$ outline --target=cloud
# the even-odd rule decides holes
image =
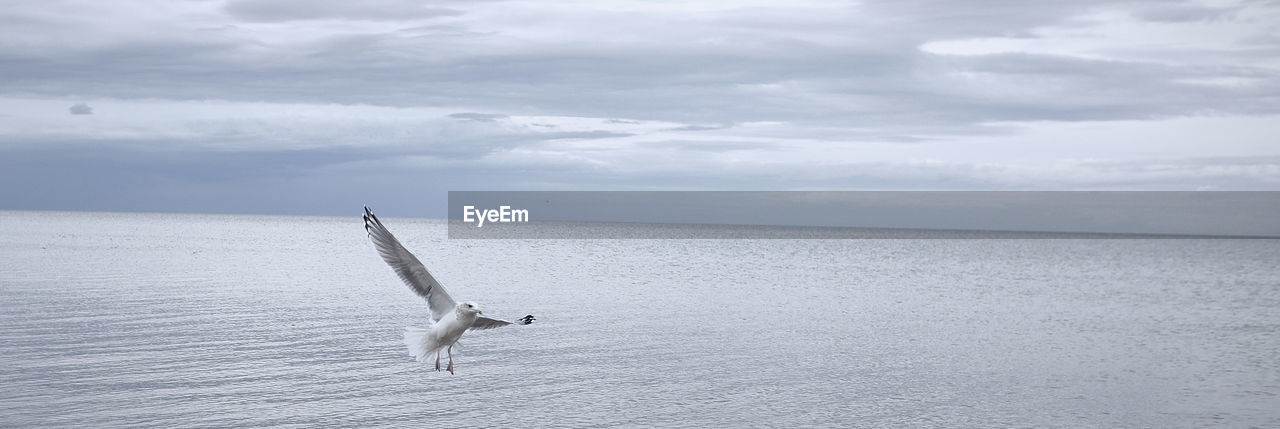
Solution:
[[[1155,22],[1177,23],[1213,21],[1228,19],[1232,19],[1232,13],[1237,9],[1226,7],[1211,7],[1193,4],[1155,4],[1140,8],[1133,13],[1134,17],[1143,20]]]
[[[167,167],[173,160],[148,154],[223,154],[227,163],[279,162],[294,180],[339,184],[377,178],[524,187],[931,188],[1256,188],[1276,185],[1270,166],[1242,166],[1238,160],[1280,156],[1266,137],[1280,131],[1265,123],[1280,116],[1279,7],[1261,1],[1205,7],[1195,2],[1100,1],[1043,3],[996,0],[961,5],[944,1],[880,2],[711,2],[574,4],[520,1],[427,3],[392,0],[358,4],[332,1],[94,2],[70,1],[17,3],[0,11],[0,80],[0,153],[35,157],[28,149],[41,144],[74,150],[73,144],[91,144]],[[232,186],[185,164],[170,169],[177,183]],[[61,110],[81,100],[111,114],[71,118]],[[316,194],[299,181],[296,195]]]
[[[508,115],[486,113],[465,112],[453,113],[448,116],[462,121],[487,122],[495,122],[502,119],[507,119]]]
[[[459,15],[463,12],[454,9],[429,7],[425,2],[410,0],[369,0],[356,3],[343,1],[321,0],[234,0],[227,3],[225,7],[226,12],[232,16],[248,22],[280,22],[325,19],[382,21],[408,21],[417,19]]]
[[[922,134],[983,132],[986,121],[1125,119],[1213,112],[1247,114],[1276,113],[1276,73],[1256,51],[1249,58],[1236,57],[1249,35],[1267,35],[1267,28],[1225,18],[1207,23],[1170,23],[1158,33],[1191,32],[1193,53],[1128,34],[1145,28],[1142,20],[1125,17],[1125,4],[1079,3],[1045,6],[1000,2],[962,8],[944,3],[868,3],[858,7],[819,3],[782,7],[690,4],[692,11],[663,9],[659,4],[586,8],[521,2],[449,4],[463,12],[442,23],[435,14],[415,12],[421,3],[392,2],[354,7],[346,3],[232,2],[226,9],[263,8],[255,14],[223,14],[221,10],[187,11],[201,31],[157,22],[174,36],[163,42],[146,41],[110,24],[90,24],[89,33],[105,36],[82,54],[66,56],[65,42],[50,38],[45,47],[11,55],[5,75],[19,93],[59,96],[70,93],[115,97],[426,106],[452,106],[471,111],[620,118],[723,124],[753,121],[811,122],[881,129],[885,138],[910,139]],[[1204,60],[1163,63],[1111,52],[1129,46],[1155,56],[1161,49]],[[299,21],[283,27],[258,21],[295,19],[299,13],[333,18]],[[1199,84],[1225,79],[1254,83],[1247,89]],[[370,14],[386,14],[406,22],[368,21]],[[1239,38],[1203,36],[1207,24],[1210,33],[1239,32]],[[1136,5],[1129,14],[1155,9]],[[145,86],[135,77],[150,75]],[[1221,16],[1251,16],[1239,11]],[[541,17],[515,21],[512,16]]]
[[[82,103],[78,103],[71,106],[69,110],[72,115],[93,115],[93,110],[89,105]]]

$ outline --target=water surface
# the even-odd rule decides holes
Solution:
[[[1187,427],[1280,426],[1280,240],[1151,239],[811,240],[448,240],[443,221],[392,218],[383,220],[459,299],[475,300],[497,317],[538,316],[535,325],[467,333],[456,355],[456,376],[410,360],[400,341],[403,326],[426,323],[425,305],[375,255],[358,218],[42,212],[0,212],[0,426],[561,426],[632,425],[646,426]]]

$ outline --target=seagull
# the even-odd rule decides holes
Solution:
[[[429,314],[433,324],[427,327],[407,327],[403,338],[410,355],[420,362],[426,362],[431,353],[435,353],[435,370],[440,371],[440,351],[445,348],[449,359],[446,371],[454,375],[454,368],[451,349],[466,330],[486,330],[514,324],[513,322],[485,317],[478,304],[472,301],[456,302],[415,256],[404,247],[366,206],[363,215],[365,229],[380,256],[415,293],[427,300]],[[527,326],[535,320],[532,315],[527,315],[514,323]]]

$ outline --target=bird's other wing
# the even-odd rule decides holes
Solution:
[[[468,330],[483,330],[492,329],[513,324],[527,325],[532,323],[534,319],[532,315],[529,315],[522,318],[517,322],[514,322],[490,318],[481,316],[477,317]]]
[[[413,291],[427,300],[432,321],[439,321],[442,316],[455,309],[456,303],[416,257],[404,247],[366,206],[364,210],[364,226],[379,255]]]

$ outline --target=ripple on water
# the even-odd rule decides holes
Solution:
[[[440,222],[390,218],[389,224],[452,291],[503,317],[539,316],[535,326],[469,333],[455,351],[456,376],[410,360],[400,344],[403,326],[425,324],[425,308],[378,259],[364,237],[358,218],[0,212],[0,426],[654,426],[1203,426],[1268,426],[1280,422],[1274,403],[1280,388],[1273,357],[1278,355],[1280,242],[1272,240],[447,240]]]

